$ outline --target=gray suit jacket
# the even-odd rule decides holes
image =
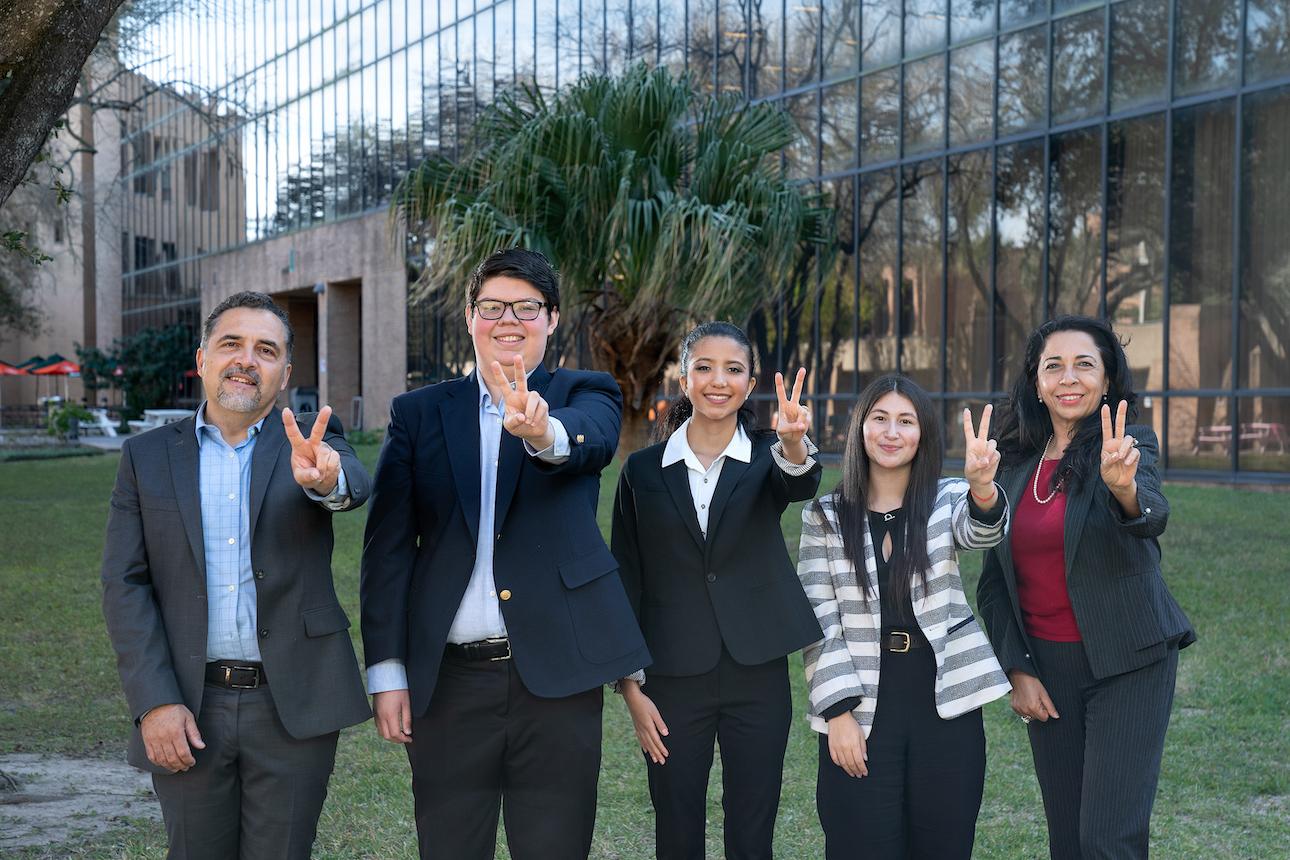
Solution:
[[[197,716],[202,703],[208,622],[197,439],[192,418],[147,432],[125,443],[111,500],[102,568],[103,608],[130,712],[136,723],[129,745],[129,763],[154,772],[165,772],[148,761],[136,722],[149,710],[163,704],[183,703]],[[333,538],[330,509],[309,499],[292,477],[289,445],[277,408],[266,417],[252,455],[251,500],[251,554],[256,583],[259,647],[279,717],[287,731],[296,738],[319,736],[371,717],[348,630],[350,622],[335,596],[331,568]],[[333,417],[324,438],[340,455],[350,494],[348,510],[363,505],[370,492],[370,477],[344,439],[339,421]],[[316,416],[298,416],[301,432],[308,434]]]
[[[1138,495],[1141,516],[1127,520],[1100,476],[1094,473],[1067,498],[1064,531],[1067,589],[1089,664],[1095,677],[1104,678],[1139,668],[1164,658],[1171,640],[1183,648],[1197,639],[1191,624],[1166,587],[1161,574],[1159,536],[1165,531],[1170,509],[1161,489],[1157,465],[1159,449],[1155,433],[1145,425],[1130,425],[1126,432],[1139,440]],[[1043,669],[1033,657],[1020,608],[1010,540],[1005,540],[989,551],[985,559],[977,593],[979,611],[1004,670],[1019,669],[1043,680]],[[1030,491],[1040,454],[1004,464],[997,481],[1004,488],[1011,507]]]

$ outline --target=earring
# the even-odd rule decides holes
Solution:
[[[1038,402],[1042,403],[1042,395],[1037,392],[1036,396]]]
[[[1104,403],[1108,401],[1108,393],[1106,392],[1105,391],[1102,397],[1102,400]]]

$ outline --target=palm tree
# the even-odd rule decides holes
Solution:
[[[625,395],[624,450],[633,450],[647,439],[650,402],[674,356],[682,327],[695,318],[747,319],[752,310],[774,300],[777,285],[820,266],[830,247],[831,211],[785,179],[778,155],[798,134],[790,117],[775,106],[697,95],[687,78],[637,64],[618,77],[588,76],[558,95],[546,96],[532,87],[501,96],[480,120],[473,145],[456,160],[429,158],[406,178],[394,196],[393,213],[409,230],[434,237],[419,293],[459,313],[461,287],[476,263],[498,248],[518,245],[541,251],[559,268],[565,287],[565,320],[583,328],[595,367],[613,374]]]

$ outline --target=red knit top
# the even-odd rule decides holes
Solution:
[[[1071,605],[1065,579],[1064,525],[1067,497],[1065,489],[1059,489],[1047,504],[1039,504],[1034,497],[1034,478],[1031,474],[1016,508],[1011,529],[1011,545],[1021,613],[1028,635],[1044,640],[1062,642],[1079,642],[1081,637]],[[1047,498],[1051,492],[1051,480],[1060,460],[1042,460],[1038,484],[1039,498]]]

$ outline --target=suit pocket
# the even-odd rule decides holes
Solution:
[[[302,613],[306,636],[313,638],[324,636],[345,630],[350,627],[350,621],[339,603],[334,605],[308,610]]]
[[[946,635],[949,636],[968,625],[974,620],[974,616],[970,615],[968,617],[951,626],[947,631]]]
[[[576,589],[606,574],[617,570],[619,566],[617,560],[606,547],[601,546],[583,555],[559,563],[558,567],[561,578],[566,588]]]

